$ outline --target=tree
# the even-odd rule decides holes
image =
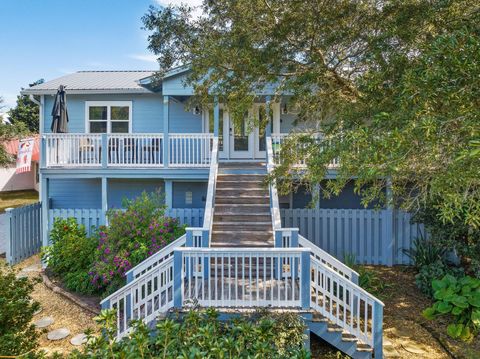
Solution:
[[[444,221],[462,221],[475,228],[480,227],[479,144],[480,133],[479,104],[480,43],[479,38],[479,2],[471,0],[392,0],[388,1],[254,0],[213,0],[203,2],[203,15],[197,18],[190,17],[192,9],[187,6],[158,8],[151,7],[143,19],[145,28],[151,31],[149,49],[158,55],[162,73],[178,64],[189,64],[191,69],[187,82],[193,85],[199,101],[209,102],[215,94],[228,106],[236,121],[255,100],[254,93],[269,83],[276,84],[276,96],[283,92],[291,94],[290,105],[300,107],[299,122],[307,122],[329,141],[321,145],[309,136],[294,136],[284,147],[285,162],[275,170],[275,177],[280,180],[280,192],[288,192],[299,183],[314,184],[322,180],[332,159],[339,158],[338,180],[329,182],[326,193],[338,193],[354,177],[356,190],[362,194],[364,203],[394,201],[396,205],[412,211],[422,207],[434,197],[440,219]],[[301,158],[306,161],[308,170],[296,173],[293,165]],[[384,190],[391,185],[393,196],[386,199]]]
[[[25,123],[29,131],[35,133],[39,133],[39,106],[30,99],[29,96],[20,94],[17,98],[16,106],[9,111],[9,118],[11,123],[14,124],[21,122]],[[31,87],[42,83],[45,81],[41,78],[28,86]]]
[[[14,160],[13,156],[6,152],[5,148],[2,144],[5,142],[28,133],[28,131],[24,123],[19,123],[15,124],[5,123],[2,120],[0,123],[0,167],[5,167],[12,163]],[[0,105],[0,109],[4,107],[1,105],[3,102],[3,98],[0,97]]]

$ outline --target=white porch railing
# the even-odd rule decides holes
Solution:
[[[108,166],[126,166],[133,167],[137,166],[141,167],[148,166],[159,166],[163,165],[163,134],[108,134]]]
[[[169,166],[174,167],[209,167],[210,163],[213,138],[213,134],[205,133],[197,134],[169,134]]]
[[[278,133],[271,135],[272,141],[272,147],[274,163],[277,165],[282,162],[282,157],[281,148],[287,137],[295,135],[295,133]],[[329,164],[329,168],[333,168],[338,167],[338,161],[339,160],[335,159]],[[306,162],[304,159],[300,159],[296,165],[300,167],[306,166]],[[314,134],[313,137],[318,141],[324,141],[321,134]],[[296,133],[298,135],[302,135],[302,133]]]
[[[88,166],[92,167],[101,166],[101,152],[102,136],[99,134],[49,134],[44,136],[46,150],[45,154],[45,162],[47,167],[61,166],[62,167],[81,167]]]
[[[203,306],[226,307],[256,307],[260,306],[283,307],[302,307],[302,294],[308,296],[308,291],[302,293],[301,286],[302,270],[305,260],[309,261],[309,256],[301,256],[307,250],[299,248],[185,248],[176,250],[175,257],[182,256],[181,278],[176,283],[180,284],[182,296],[174,305],[181,306],[187,301],[194,300]],[[180,269],[176,266],[175,271],[177,275]]]
[[[163,134],[155,133],[149,134],[145,133],[123,134],[99,134],[72,133],[68,134],[43,134],[42,139],[42,158],[46,158],[44,164],[47,168],[60,167],[91,167],[116,168],[123,167],[127,168],[136,167],[164,167],[168,152],[168,166],[176,168],[204,168],[209,167],[212,155],[213,141],[213,134],[199,133],[183,134],[175,133],[169,134],[168,142],[164,140]]]

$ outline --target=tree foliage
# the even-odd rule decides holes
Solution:
[[[151,31],[149,48],[157,55],[163,72],[177,65],[188,64],[191,68],[187,81],[193,85],[199,101],[210,102],[212,95],[217,95],[228,108],[236,121],[255,100],[254,94],[269,84],[275,84],[275,101],[281,93],[289,93],[290,105],[300,108],[297,122],[307,122],[315,132],[322,132],[328,141],[328,147],[306,136],[295,136],[282,150],[285,159],[274,175],[282,180],[279,191],[286,193],[296,185],[320,183],[332,159],[339,158],[338,181],[330,181],[326,193],[338,193],[355,176],[355,190],[361,193],[365,204],[375,201],[392,201],[410,211],[420,208],[433,198],[440,218],[444,221],[463,221],[471,227],[480,227],[480,127],[479,98],[480,54],[479,3],[473,0],[392,0],[388,1],[256,0],[205,0],[201,17],[190,17],[192,9],[187,6],[159,8],[152,7],[143,18],[146,30]],[[308,170],[296,173],[293,166],[300,158],[306,161]],[[385,188],[391,184],[393,197],[385,197]]]
[[[15,124],[5,123],[0,120],[0,167],[5,167],[9,165],[14,161],[14,157],[8,153],[3,145],[5,142],[24,135],[28,134],[28,130],[25,125],[26,124],[20,123]],[[0,109],[2,108],[1,104],[3,103],[3,100],[0,96]]]
[[[21,122],[24,123],[30,132],[37,133],[39,132],[39,106],[30,99],[28,95],[19,94],[17,97],[16,106],[9,111],[9,119],[12,124],[16,124]],[[45,81],[41,78],[28,86],[31,87],[42,83]]]
[[[31,294],[33,290],[34,284],[29,278],[17,278],[16,273],[9,267],[0,263],[0,356],[14,356],[26,353],[37,348],[39,334],[31,322],[33,315],[39,308],[39,303],[32,301]]]

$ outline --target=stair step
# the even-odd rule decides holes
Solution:
[[[373,352],[373,348],[368,345],[364,343],[357,343],[357,351],[362,352]]]
[[[263,181],[217,181],[216,188],[217,190],[222,189],[232,189],[236,190],[239,189],[243,189],[262,190],[260,189],[266,190],[265,185],[264,187]]]
[[[219,165],[220,168],[264,168],[266,167],[266,163],[261,161],[257,162],[253,162],[249,161],[250,162],[242,161],[235,161],[237,162],[231,161],[233,162],[220,162]]]
[[[272,229],[272,225],[271,222],[251,222],[247,223],[243,222],[215,222],[214,220],[213,226],[213,230],[239,230],[262,231],[268,231]]]
[[[261,188],[217,188],[215,193],[216,197],[219,196],[264,196],[268,197],[269,193],[267,189]]]
[[[328,332],[341,332],[339,333],[343,332],[343,328],[337,325],[329,323],[327,328]]]
[[[264,174],[232,174],[224,173],[226,174],[219,173],[217,176],[217,182],[228,181],[232,181],[232,180],[241,182],[244,181],[263,181],[266,175]]]
[[[344,333],[346,332],[342,333],[342,341],[349,342],[357,342],[358,340],[358,339],[355,335],[348,333]]]
[[[214,214],[214,220],[213,218],[214,223],[219,222],[253,222],[251,221],[267,222],[271,220],[271,217],[269,213],[260,213],[247,213],[243,214],[233,213]]]
[[[269,207],[270,200],[268,196],[215,196],[215,206],[218,204],[225,204],[230,206],[247,205],[265,205]]]
[[[215,202],[215,214],[222,214],[226,213],[233,214],[242,214],[255,213],[270,214],[270,210],[269,203],[247,203],[239,204],[237,203],[234,205],[227,203],[221,203]]]
[[[270,230],[255,231],[239,230],[232,230],[214,229],[212,232],[212,246],[219,246],[218,243],[227,243],[227,246],[235,245],[236,246],[243,247],[241,246],[248,247],[252,243],[260,243],[264,245],[273,246],[273,232]]]

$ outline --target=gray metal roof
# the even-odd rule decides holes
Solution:
[[[21,93],[38,95],[55,93],[60,85],[65,85],[67,94],[98,93],[150,93],[151,91],[139,85],[138,81],[153,75],[155,71],[79,71],[26,89]]]

